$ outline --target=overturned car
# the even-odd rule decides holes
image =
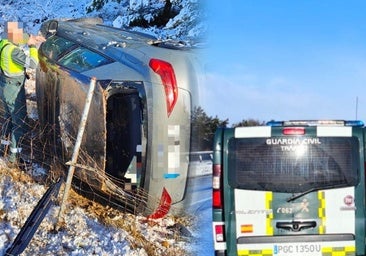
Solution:
[[[91,78],[96,80],[96,85],[91,103],[81,147],[85,155],[81,166],[88,166],[84,168],[77,168],[76,177],[101,190],[108,190],[105,178],[131,194],[138,190],[145,192],[147,196],[143,207],[147,213],[156,208],[163,191],[167,192],[172,203],[183,206],[189,165],[189,160],[185,157],[190,151],[191,129],[190,118],[192,109],[197,103],[197,90],[199,79],[197,68],[199,57],[195,50],[174,42],[164,42],[147,35],[106,26],[101,23],[88,20],[74,20],[60,21],[52,20],[43,24],[41,31],[48,39],[40,46],[39,53],[40,62],[36,76],[36,87],[39,116],[42,127],[54,127],[52,135],[61,148],[59,154],[65,163],[71,158]],[[96,174],[90,170],[98,170],[99,174]]]

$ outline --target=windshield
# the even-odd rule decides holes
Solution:
[[[75,43],[66,39],[57,36],[53,36],[49,38],[41,45],[41,49],[44,55],[48,57],[48,58],[52,60],[56,60],[63,54],[70,49],[74,47],[75,47]]]
[[[230,186],[237,188],[281,192],[296,193],[306,191],[313,188],[328,188],[333,185],[337,187],[344,186],[352,186],[356,185],[358,181],[359,159],[359,140],[355,137],[290,137],[284,137],[260,138],[230,138],[229,143],[228,159],[229,181]]]

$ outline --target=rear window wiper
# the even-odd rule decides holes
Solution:
[[[335,184],[319,187],[317,187],[311,188],[303,192],[296,194],[295,194],[287,199],[286,201],[289,202],[293,201],[309,193],[320,190],[327,189],[337,188],[344,187],[345,187],[349,184],[345,183],[340,183],[342,184]]]

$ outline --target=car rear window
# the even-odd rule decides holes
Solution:
[[[228,164],[230,186],[242,189],[247,189],[294,193],[306,191],[313,188],[329,187],[333,185],[339,187],[356,185],[358,181],[358,172],[360,163],[359,154],[359,140],[355,137],[274,137],[270,138],[231,138],[229,141]]]

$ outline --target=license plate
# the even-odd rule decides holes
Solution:
[[[273,244],[269,243],[247,244],[238,244],[238,256],[260,255],[283,256],[295,256],[299,255],[304,256],[304,255],[309,256],[336,255],[345,255],[349,256],[354,255],[356,250],[354,241],[328,241],[319,243],[315,242],[297,243],[299,242],[291,243],[283,243]]]
[[[238,255],[241,256],[257,255],[290,256],[300,255],[313,256],[322,256],[322,246],[317,243],[288,243],[284,244],[277,244],[273,245],[267,244],[252,244],[249,246],[244,246],[241,244],[238,249]]]
[[[305,244],[299,243],[300,244],[296,243],[297,244],[284,244],[274,245],[273,250],[273,255],[278,256],[299,255],[316,256],[321,255],[321,250],[322,248],[320,244],[312,243],[303,243]]]

